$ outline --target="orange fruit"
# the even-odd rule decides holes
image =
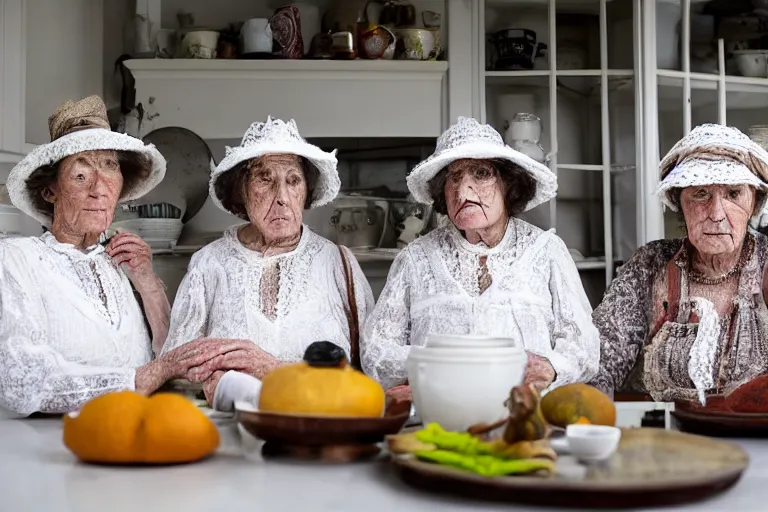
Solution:
[[[149,398],[131,391],[110,392],[85,403],[76,417],[64,416],[63,439],[66,447],[81,460],[85,462],[121,464],[132,463],[148,463],[161,464],[191,462],[204,458],[214,452],[219,443],[219,434],[214,424],[193,403],[182,396],[168,393],[159,393]]]

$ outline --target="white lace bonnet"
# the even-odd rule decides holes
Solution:
[[[674,189],[706,185],[748,185],[761,190],[768,190],[768,152],[736,128],[715,124],[704,124],[696,127],[686,136],[676,143],[662,160],[659,167],[660,183],[656,191],[665,206],[674,211],[678,211],[678,206],[675,202],[672,193]],[[758,212],[763,205],[757,205]]]
[[[34,149],[11,170],[6,184],[12,204],[26,214],[34,218],[44,226],[49,227],[52,220],[50,213],[37,209],[26,183],[29,177],[42,166],[51,165],[69,156],[88,151],[103,150],[129,151],[139,153],[149,158],[151,162],[151,169],[149,175],[129,188],[123,188],[119,202],[126,202],[138,199],[148,193],[163,180],[166,170],[166,160],[153,144],[147,144],[132,136],[112,131],[108,121],[106,106],[100,97],[94,95],[76,102],[69,100],[63,104],[50,116],[48,121],[51,142],[39,146]]]
[[[310,208],[322,206],[331,202],[338,194],[341,184],[337,169],[336,149],[329,153],[303,139],[299,133],[296,122],[292,119],[287,122],[268,116],[266,122],[253,122],[243,136],[241,145],[233,148],[227,146],[225,156],[212,172],[209,183],[209,192],[213,201],[219,208],[228,213],[233,214],[223,206],[221,198],[217,194],[215,185],[219,177],[242,162],[269,154],[291,154],[306,158],[318,171],[318,180],[315,187]]]
[[[457,122],[445,131],[437,140],[435,152],[415,167],[407,178],[407,184],[410,192],[419,203],[432,204],[433,200],[429,191],[429,182],[443,169],[457,159],[487,159],[500,158],[510,161],[532,175],[537,183],[535,197],[524,207],[526,211],[548,201],[557,195],[557,180],[555,174],[546,166],[515,150],[505,144],[501,135],[490,125],[480,124],[477,120],[467,117],[459,117]]]

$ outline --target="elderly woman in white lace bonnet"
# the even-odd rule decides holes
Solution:
[[[410,243],[394,260],[384,289],[364,331],[361,350],[365,372],[379,380],[394,398],[406,399],[410,396],[405,365],[410,347],[424,345],[429,334],[484,335],[513,338],[529,352],[525,380],[541,389],[589,379],[596,373],[599,354],[599,339],[590,319],[591,309],[572,258],[561,239],[519,219],[515,216],[556,196],[556,177],[547,167],[508,147],[494,128],[463,117],[439,137],[435,153],[415,167],[407,179],[409,190],[418,201],[434,205],[437,212],[448,216],[447,224]]]
[[[15,414],[62,413],[78,409],[85,401],[106,392],[128,389],[149,395],[169,379],[185,376],[188,369],[219,355],[215,347],[192,346],[152,361],[153,350],[158,353],[167,335],[170,308],[162,282],[154,275],[149,246],[136,235],[122,231],[106,243],[98,243],[111,223],[118,203],[137,199],[154,188],[164,178],[166,161],[154,147],[130,136],[110,131],[105,103],[95,95],[80,101],[64,103],[49,119],[51,142],[35,148],[10,173],[7,186],[12,204],[47,228],[43,236],[6,238],[0,244],[0,408]]]
[[[240,146],[227,149],[227,153],[210,177],[210,195],[219,208],[248,222],[227,230],[222,238],[204,248],[194,256],[174,301],[169,338],[164,351],[201,339],[214,346],[234,343],[238,346],[222,357],[198,368],[190,380],[202,383],[207,400],[218,410],[232,410],[234,400],[257,401],[261,377],[282,364],[300,361],[312,342],[329,341],[342,348],[353,365],[358,365],[358,328],[373,306],[373,295],[361,268],[349,250],[336,245],[314,233],[303,222],[303,209],[323,206],[335,199],[340,187],[335,151],[329,153],[303,140],[293,119],[287,122],[269,117],[266,122],[254,122],[244,135]]]
[[[654,241],[640,248],[622,268],[592,317],[601,334],[601,368],[595,384],[607,393],[618,391],[649,394],[656,400],[697,400],[704,403],[708,394],[724,392],[765,372],[768,368],[768,313],[765,302],[765,270],[768,241],[766,237],[749,229],[749,220],[762,209],[768,188],[768,153],[735,128],[709,124],[696,127],[673,147],[661,162],[658,192],[665,206],[681,213],[687,236],[681,239]]]

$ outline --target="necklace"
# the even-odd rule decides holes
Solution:
[[[694,282],[707,285],[714,285],[721,284],[728,280],[740,272],[742,266],[738,264],[727,272],[719,276],[713,277],[705,277],[702,273],[695,271],[691,271],[689,274],[689,278]]]
[[[754,241],[751,236],[748,236],[744,244],[740,257],[735,266],[725,273],[715,277],[707,277],[702,273],[693,269],[689,259],[689,279],[694,282],[707,285],[714,285],[721,284],[730,279],[734,276],[740,273],[741,269],[745,266],[752,252]]]

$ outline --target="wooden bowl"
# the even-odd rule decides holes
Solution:
[[[382,442],[386,435],[398,433],[409,418],[411,403],[389,401],[383,417],[342,417],[283,414],[260,412],[248,404],[236,403],[236,419],[249,433],[265,441],[282,445],[310,447],[349,445],[367,445]]]

